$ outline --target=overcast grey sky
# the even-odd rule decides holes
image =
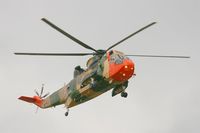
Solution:
[[[54,1],[46,0],[0,0],[0,88],[1,92],[0,99],[0,133],[9,133],[46,132],[53,133],[57,132],[78,133],[82,132],[93,133],[134,133],[132,132],[141,133],[199,133],[200,115],[200,87],[199,83],[200,75],[200,45],[200,41],[199,37],[200,33],[200,4],[199,0],[112,0],[61,0]],[[90,52],[56,31],[40,20],[42,17],[46,17],[54,23],[65,30],[96,49],[105,49],[131,33],[148,24],[154,21],[159,23],[119,45],[114,49],[130,54],[152,54],[175,55],[188,55],[192,57],[191,59],[173,59],[145,58],[131,57],[136,65],[136,77],[131,79],[127,91],[129,95],[127,99],[122,98],[118,96],[111,98],[111,92],[108,92],[93,100],[71,109],[68,117],[63,116],[66,110],[63,105],[57,107],[44,110],[40,109],[36,115],[35,112],[36,106],[22,102],[16,99],[22,95],[33,96],[35,88],[40,88],[43,82],[47,92],[54,92],[72,79],[73,70],[75,66],[79,64],[84,67],[88,57],[47,57],[15,56],[12,52]]]

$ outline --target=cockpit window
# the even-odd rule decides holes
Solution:
[[[120,54],[117,55],[122,61],[125,57],[122,55],[118,55]]]
[[[110,56],[110,62],[113,63],[118,64],[122,64],[124,59],[125,59],[125,56],[118,54],[114,54]]]
[[[124,61],[118,58],[117,60],[116,58],[115,64],[122,64],[123,62]]]

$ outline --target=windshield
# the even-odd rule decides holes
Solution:
[[[124,59],[127,58],[123,55],[117,54],[114,54],[110,55],[110,62],[113,63],[118,64],[122,64]]]

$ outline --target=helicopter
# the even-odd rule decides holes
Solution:
[[[69,112],[69,108],[73,107],[88,101],[112,89],[112,97],[121,94],[121,97],[127,98],[128,94],[126,90],[130,78],[135,76],[135,63],[129,58],[130,56],[147,57],[170,58],[191,58],[188,56],[176,56],[154,55],[126,55],[122,52],[112,49],[126,40],[144,30],[157,23],[153,22],[140,29],[107,48],[106,50],[97,50],[88,45],[61,29],[51,22],[45,18],[42,18],[41,20],[56,30],[72,40],[81,46],[94,52],[90,53],[26,53],[18,52],[13,54],[17,55],[21,55],[44,56],[85,56],[89,55],[93,57],[89,58],[86,64],[87,68],[85,70],[79,66],[75,66],[73,78],[70,82],[59,89],[50,95],[48,93],[43,95],[44,90],[44,86],[42,86],[40,93],[37,91],[35,91],[36,95],[32,97],[24,96],[20,96],[18,99],[31,103],[32,103],[41,108],[48,108],[63,104],[65,105],[67,112],[66,110],[65,116],[68,116]]]

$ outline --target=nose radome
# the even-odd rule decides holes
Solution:
[[[134,73],[134,64],[132,60],[128,59],[124,59],[122,64],[113,64],[115,63],[110,64],[109,76],[112,80],[116,81],[120,81],[121,82],[126,81],[130,78],[131,78]]]

